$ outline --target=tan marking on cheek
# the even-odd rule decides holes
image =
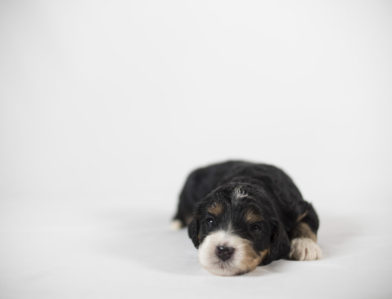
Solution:
[[[246,270],[241,273],[245,273],[254,270],[261,262],[263,257],[254,250],[250,243],[246,243],[244,250],[245,256],[245,257],[242,262],[241,268]]]
[[[245,221],[249,223],[251,223],[258,222],[262,220],[262,217],[254,212],[255,211],[249,210],[248,210],[245,215]]]
[[[220,215],[223,211],[223,205],[219,203],[214,203],[209,207],[208,207],[207,211],[211,214],[212,214],[216,216]]]
[[[269,253],[270,251],[269,247],[268,249],[266,249],[262,251],[259,252],[259,253],[261,257],[261,260],[262,262]]]

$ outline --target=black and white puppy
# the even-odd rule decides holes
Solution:
[[[222,275],[239,275],[253,270],[259,265],[265,265],[282,258],[288,258],[296,260],[313,260],[321,258],[321,250],[317,243],[316,235],[319,225],[318,216],[310,203],[304,201],[300,192],[290,177],[279,168],[269,165],[238,161],[229,161],[196,169],[189,175],[181,192],[177,211],[172,224],[174,228],[180,228],[188,225],[188,233],[198,251],[199,260],[202,266],[213,274]]]

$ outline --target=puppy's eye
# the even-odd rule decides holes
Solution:
[[[258,232],[262,230],[261,225],[259,224],[253,224],[250,226],[250,230],[253,232]]]
[[[206,223],[208,228],[212,228],[215,224],[215,222],[214,218],[210,217],[209,216],[206,220]]]

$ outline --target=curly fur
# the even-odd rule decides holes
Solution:
[[[316,259],[321,257],[321,252],[316,242],[316,237],[319,224],[318,216],[310,203],[306,202],[292,180],[283,170],[271,165],[254,163],[242,161],[229,161],[196,169],[189,175],[181,192],[177,212],[173,220],[182,227],[188,225],[188,234],[197,249],[207,237],[219,231],[225,231],[236,238],[241,238],[248,246],[248,256],[234,252],[233,256],[227,261],[218,264],[226,270],[221,275],[234,275],[253,270],[257,265],[264,265],[281,258],[290,258],[300,260]],[[203,248],[202,257],[208,252],[210,256],[203,260],[208,261],[216,260],[213,248]],[[216,275],[220,273],[213,265],[202,265]],[[230,264],[237,264],[236,269],[241,269],[240,272],[230,268]],[[305,238],[306,242],[298,242],[300,238]],[[241,267],[241,262],[248,266]],[[208,246],[219,246],[215,243]],[[252,256],[253,262],[249,262]]]

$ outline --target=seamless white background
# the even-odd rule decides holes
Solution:
[[[0,298],[101,298],[162,297],[178,298],[208,296],[282,298],[286,297],[365,298],[391,297],[391,259],[392,142],[392,4],[387,1],[165,1],[148,0],[144,1],[1,1],[0,6]],[[323,260],[306,263],[279,261],[242,277],[222,278],[212,276],[198,266],[196,251],[184,232],[170,232],[167,227],[175,208],[178,193],[187,174],[194,167],[228,159],[241,159],[271,163],[283,168],[293,177],[307,200],[313,203],[322,218],[319,239],[325,255]]]

